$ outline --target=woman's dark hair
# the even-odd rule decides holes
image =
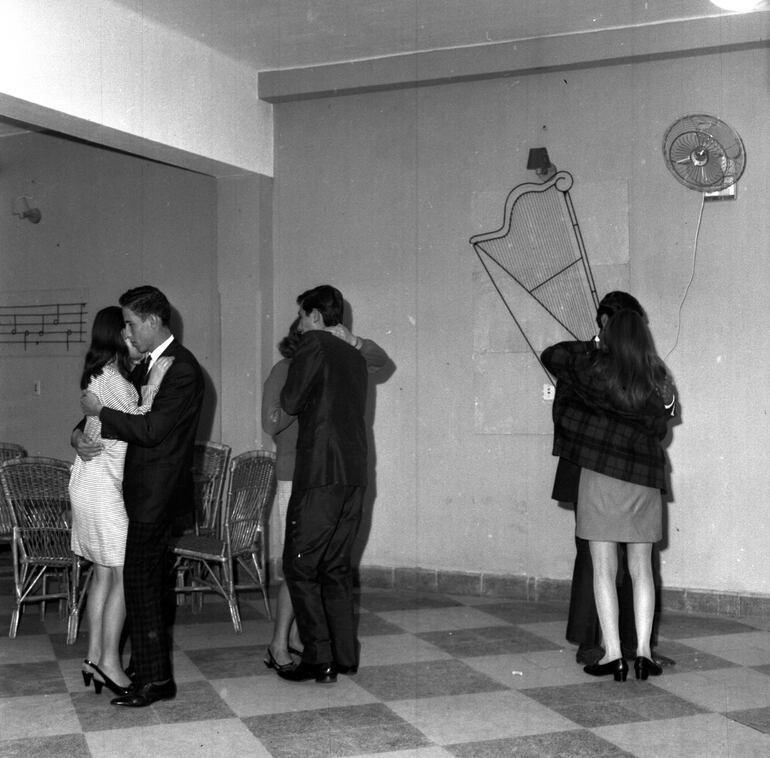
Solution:
[[[302,336],[298,329],[300,319],[296,318],[290,326],[288,334],[279,342],[278,347],[280,354],[285,358],[291,359]]]
[[[124,320],[121,308],[117,306],[109,306],[97,312],[92,327],[91,342],[85,358],[80,384],[80,389],[86,389],[91,379],[101,374],[105,365],[117,357],[117,366],[123,376],[127,376],[130,366],[129,354],[123,335]]]
[[[608,293],[603,297],[598,306],[596,317],[596,322],[600,330],[602,329],[602,316],[606,315],[610,317],[622,309],[628,309],[634,311],[646,319],[646,315],[639,301],[633,296],[626,292],[616,290]]]
[[[641,410],[656,392],[662,392],[666,382],[667,372],[665,365],[655,350],[653,339],[643,317],[636,310],[622,309],[611,316],[602,332],[601,347],[595,367],[605,379],[608,398],[614,406],[622,410],[634,411]]]

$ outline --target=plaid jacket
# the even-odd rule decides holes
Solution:
[[[595,343],[590,342],[562,342],[547,348],[541,355],[542,364],[558,379],[553,409],[554,433],[553,455],[565,458],[582,467],[619,479],[660,489],[665,492],[665,456],[660,442],[666,436],[668,420],[675,414],[675,398],[672,384],[665,392],[667,399],[656,396],[639,412],[624,412],[613,407],[607,398],[603,382],[590,371],[595,353]]]

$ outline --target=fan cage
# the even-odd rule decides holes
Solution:
[[[739,134],[731,127],[716,117],[703,114],[680,117],[666,132],[663,142],[663,154],[668,169],[680,183],[691,189],[704,192],[720,191],[736,183],[742,175],[745,168],[745,147]]]

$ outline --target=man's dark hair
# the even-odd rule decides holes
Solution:
[[[597,310],[596,321],[601,330],[602,324],[601,317],[604,315],[611,317],[619,311],[625,309],[633,311],[646,320],[646,313],[637,299],[628,293],[621,291],[611,291],[604,296],[600,302]]]
[[[341,291],[330,285],[321,285],[306,291],[297,297],[297,303],[304,312],[308,314],[315,309],[319,311],[325,326],[333,326],[342,323],[344,303]]]
[[[151,286],[141,286],[129,290],[122,295],[119,300],[120,306],[130,309],[144,320],[151,315],[158,316],[164,326],[168,327],[170,323],[171,307],[167,297],[158,289]]]

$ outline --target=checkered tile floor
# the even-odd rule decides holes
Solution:
[[[271,631],[256,597],[243,601],[244,632],[235,635],[224,604],[207,597],[202,614],[193,614],[187,606],[179,608],[174,634],[177,699],[134,710],[111,707],[106,690],[99,696],[84,687],[80,674],[87,630],[83,628],[75,646],[65,645],[65,625],[53,608],[43,622],[34,606],[24,614],[16,640],[0,636],[0,755],[5,757],[234,756],[301,758],[347,756],[387,758],[633,756],[648,758],[770,756],[770,620],[690,616],[665,613],[660,622],[658,651],[677,661],[657,679],[621,683],[587,676],[575,662],[575,648],[564,642],[565,606],[397,591],[361,590],[360,597],[361,668],[356,676],[342,676],[332,685],[286,683],[261,663]],[[8,575],[0,575],[0,618],[9,620],[12,603]]]

